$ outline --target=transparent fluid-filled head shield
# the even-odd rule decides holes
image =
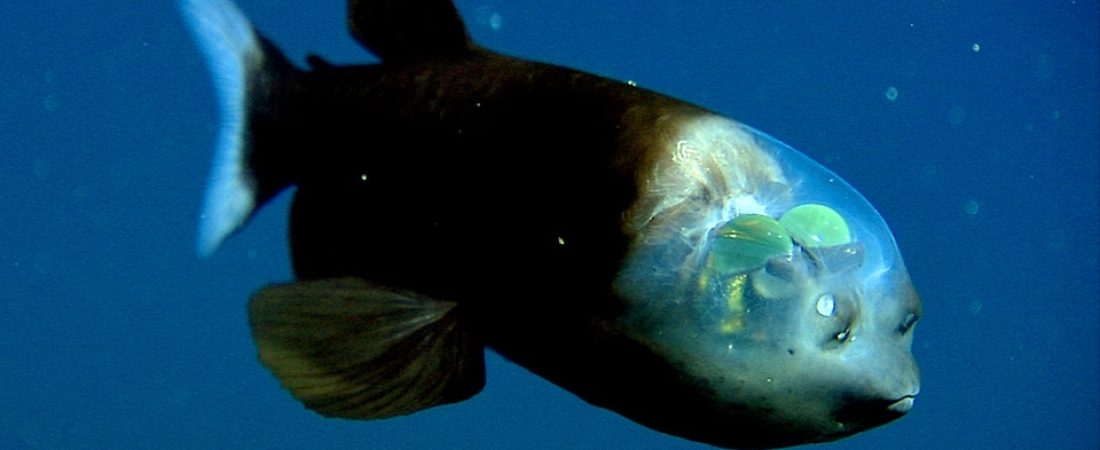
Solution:
[[[859,193],[832,172],[788,146],[750,127],[714,115],[686,121],[674,134],[666,153],[656,157],[647,171],[638,201],[630,212],[627,227],[634,237],[633,247],[617,279],[617,288],[630,307],[627,320],[666,339],[713,340],[733,345],[739,336],[777,335],[798,320],[793,309],[809,305],[831,315],[837,303],[853,299],[865,304],[892,297],[878,294],[908,280],[893,237],[881,216]]]
[[[893,238],[883,219],[859,193],[829,170],[763,133],[718,116],[701,116],[679,123],[640,174],[638,198],[626,216],[626,231],[633,239],[614,286],[624,307],[617,323],[677,372],[682,396],[662,404],[667,413],[709,422],[710,427],[689,426],[705,440],[731,446],[770,447],[834,440],[895,419],[909,410],[919,389],[919,372],[910,350],[913,326],[920,314],[920,303],[910,283]]]

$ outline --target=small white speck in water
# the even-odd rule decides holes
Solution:
[[[885,97],[890,101],[895,101],[898,97],[899,92],[897,88],[893,86],[889,86],[885,92]]]
[[[971,215],[969,216],[974,216],[978,214],[980,210],[980,204],[976,199],[971,199],[966,202],[965,208],[966,214]]]
[[[494,31],[498,31],[502,28],[503,22],[503,17],[488,6],[479,6],[475,13],[475,20],[478,24],[486,27]]]

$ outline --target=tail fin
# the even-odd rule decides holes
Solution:
[[[221,122],[214,160],[203,203],[197,246],[200,256],[210,255],[230,235],[248,220],[259,205],[289,184],[287,180],[263,179],[263,174],[256,174],[255,156],[249,132],[256,111],[267,109],[265,103],[274,97],[273,91],[277,89],[272,80],[293,67],[278,50],[258,34],[237,6],[229,0],[180,0],[180,8],[207,61],[216,85]],[[263,88],[254,89],[261,83]]]

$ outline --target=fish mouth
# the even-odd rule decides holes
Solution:
[[[912,408],[914,404],[916,395],[913,394],[904,396],[889,404],[886,409],[899,415],[903,415],[909,412]]]
[[[912,408],[917,394],[913,393],[894,398],[883,398],[875,400],[866,400],[852,403],[838,411],[836,416],[841,422],[851,424],[859,429],[863,429],[887,423],[906,415]]]

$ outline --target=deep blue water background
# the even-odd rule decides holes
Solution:
[[[847,179],[877,206],[895,233],[926,308],[913,346],[923,370],[923,390],[911,414],[893,424],[820,448],[967,449],[1098,448],[1100,421],[1098,386],[1098,104],[1098,6],[1096,1],[1001,2],[976,1],[826,2],[705,1],[460,0],[473,37],[490,48],[625,79],[703,105],[760,128],[817,159]],[[216,105],[206,69],[170,1],[51,2],[12,0],[0,3],[0,149],[0,448],[373,448],[696,448],[700,445],[653,432],[580,400],[499,357],[491,356],[486,391],[467,402],[381,423],[325,420],[299,406],[256,361],[244,314],[245,299],[260,285],[290,277],[284,233],[287,202],[280,199],[210,259],[194,256],[196,219],[216,128]],[[259,26],[297,60],[314,50],[342,63],[370,60],[345,34],[342,1],[247,0],[240,3]]]

